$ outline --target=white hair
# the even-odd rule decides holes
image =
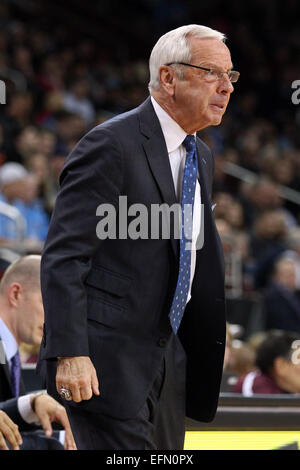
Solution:
[[[160,84],[158,73],[160,66],[174,62],[189,62],[192,58],[189,39],[190,37],[205,38],[210,38],[217,39],[224,42],[226,38],[224,34],[205,26],[193,24],[191,25],[186,25],[170,31],[161,37],[157,42],[153,48],[149,59],[150,81],[148,86],[151,94],[152,89],[157,89]]]

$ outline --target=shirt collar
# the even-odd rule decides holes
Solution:
[[[7,360],[10,361],[15,354],[17,353],[18,349],[18,345],[13,335],[1,317],[0,319],[0,337],[3,343]]]
[[[187,135],[187,134],[171,116],[159,105],[155,99],[151,95],[151,101],[154,108],[156,114],[159,120],[166,143],[168,153],[170,153],[177,149],[180,146]]]

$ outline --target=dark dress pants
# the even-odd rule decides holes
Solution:
[[[186,360],[185,353],[177,336],[173,334],[166,348],[164,357],[150,392],[145,403],[133,419],[121,420],[97,413],[91,413],[72,406],[66,406],[76,444],[79,450],[89,449],[100,450],[183,450],[185,430],[185,366]]]
[[[50,438],[46,437],[42,430],[35,430],[37,431],[21,432],[23,444],[20,446],[20,450],[64,450],[64,446],[60,443],[59,438],[59,432],[54,431],[52,436]],[[6,441],[8,448],[11,449],[10,444]]]

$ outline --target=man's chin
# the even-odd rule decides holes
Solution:
[[[225,113],[221,113],[219,112],[217,113],[210,113],[209,118],[209,122],[208,126],[215,126],[219,125],[222,121],[223,115]]]
[[[218,118],[213,119],[210,125],[211,126],[217,126],[221,124],[222,120],[222,115],[221,117],[217,119]]]

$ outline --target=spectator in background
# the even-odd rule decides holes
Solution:
[[[68,92],[64,93],[63,104],[64,108],[69,112],[77,114],[81,116],[85,123],[87,127],[91,126],[95,118],[95,111],[91,101],[90,101],[88,97],[89,93],[88,81],[84,78],[76,78],[72,82]]]
[[[5,207],[1,207],[0,220],[0,239],[4,243],[7,241],[20,239],[25,236],[26,228],[26,223],[19,211],[14,208],[12,212],[9,210],[13,207],[12,205],[16,198],[22,197],[24,193],[24,185],[25,179],[28,175],[28,173],[24,167],[18,163],[7,163],[0,167],[0,201],[6,205]]]
[[[42,60],[40,64],[40,71],[36,77],[36,81],[40,88],[45,92],[50,92],[56,91],[63,92],[65,88],[64,80],[65,76],[65,72],[64,63],[60,60],[59,55],[54,52],[49,52]]]
[[[267,333],[264,340],[260,343],[257,349],[255,363],[256,369],[250,372],[240,379],[232,391],[235,393],[241,393],[246,396],[251,396],[254,394],[272,394],[295,393],[300,393],[300,357],[297,349],[300,344],[300,334],[277,330],[274,330]]]
[[[56,126],[57,125],[56,114],[62,112],[64,108],[63,107],[63,94],[58,91],[54,91],[46,94],[44,98],[44,105],[38,114],[36,115],[35,120],[37,125],[41,125],[45,129],[55,132]]]
[[[52,435],[51,423],[55,421],[61,423],[66,431],[66,444],[68,449],[74,449],[75,445],[65,409],[51,397],[44,393],[32,393],[26,396],[20,366],[19,346],[21,342],[34,345],[39,345],[42,338],[44,315],[40,286],[40,256],[35,255],[22,257],[9,266],[2,277],[0,284],[0,329],[1,347],[4,351],[5,362],[0,364],[0,401],[4,401],[14,409],[14,413],[27,429],[31,431],[37,430],[37,424],[42,425],[47,437]],[[33,432],[31,444],[27,440],[26,445],[35,445],[29,449],[42,449],[47,446],[40,436]],[[3,352],[1,348],[1,360]]]
[[[50,177],[49,160],[46,154],[39,152],[32,154],[27,160],[27,168],[36,178],[38,186],[38,196],[45,200],[46,197],[46,190]]]
[[[25,221],[24,230],[24,234],[25,238],[24,242],[27,247],[40,250],[42,242],[45,240],[48,228],[49,220],[40,202],[37,198],[38,190],[38,185],[36,177],[28,172],[22,165],[13,162],[9,162],[0,167],[0,197],[2,201],[9,204],[19,212]],[[0,238],[8,240],[17,240],[21,237],[18,231],[18,227],[15,221],[1,214]]]
[[[295,261],[296,265],[296,290],[300,292],[300,227],[295,227],[289,231],[287,238],[288,251],[283,254],[283,256],[289,259],[293,259]]]
[[[40,131],[40,146],[39,150],[40,152],[48,157],[50,157],[54,154],[56,146],[56,140],[57,140],[56,136],[54,132],[46,128],[41,128]]]
[[[41,139],[39,130],[34,126],[30,125],[23,128],[17,136],[15,140],[15,157],[14,159],[20,162],[26,166],[27,159],[34,153],[38,152],[40,148],[41,144]]]
[[[241,377],[253,370],[255,362],[255,353],[253,348],[246,342],[242,341],[238,339],[233,339],[231,346],[230,353],[230,361],[228,365],[228,369],[233,372],[238,376],[236,377]]]
[[[20,212],[26,221],[26,238],[33,241],[33,243],[42,244],[45,240],[47,235],[49,224],[49,219],[45,211],[41,202],[38,198],[38,194],[39,186],[37,177],[30,173],[25,179],[24,196],[14,201],[14,205]]]
[[[275,264],[273,277],[267,288],[264,299],[266,318],[266,329],[279,329],[296,332],[300,334],[300,298],[297,294],[296,263],[293,259],[284,258],[280,258]]]
[[[249,184],[243,185],[243,193],[242,202],[243,202],[246,220],[246,225],[249,227],[253,226],[257,218],[266,211],[277,210],[282,213],[286,226],[289,227],[295,226],[296,222],[291,213],[282,207],[283,203],[282,198],[280,197],[278,184],[273,181],[269,178],[261,176],[254,184],[250,185]]]
[[[285,222],[283,214],[278,210],[272,210],[261,213],[257,218],[254,224],[253,233],[250,242],[251,254],[255,260],[255,264],[254,281],[256,289],[260,289],[265,287],[269,280],[276,260],[283,252],[287,250],[287,244],[286,239],[288,231]]]
[[[20,154],[16,151],[15,144],[15,140],[25,126],[31,125],[31,121],[33,108],[33,98],[31,93],[27,92],[14,92],[11,96],[4,114],[0,114],[0,122],[3,129],[4,142],[3,143],[4,152],[7,156],[7,160],[12,160],[22,162]]]
[[[237,229],[229,222],[230,217],[224,218],[215,218],[216,226],[221,239],[225,260],[225,284],[227,293],[233,294],[235,296],[241,296],[243,292],[243,289],[249,288],[253,283],[252,278],[251,281],[247,279],[249,286],[244,285],[244,273],[248,268],[248,263],[247,259],[249,254],[249,243],[247,235],[243,232]],[[229,216],[231,212],[227,212],[227,216]]]
[[[57,143],[55,151],[55,154],[69,154],[75,144],[84,134],[86,130],[85,123],[81,116],[76,114],[65,111],[62,111],[56,114],[56,118],[57,124],[55,129],[57,137]]]

